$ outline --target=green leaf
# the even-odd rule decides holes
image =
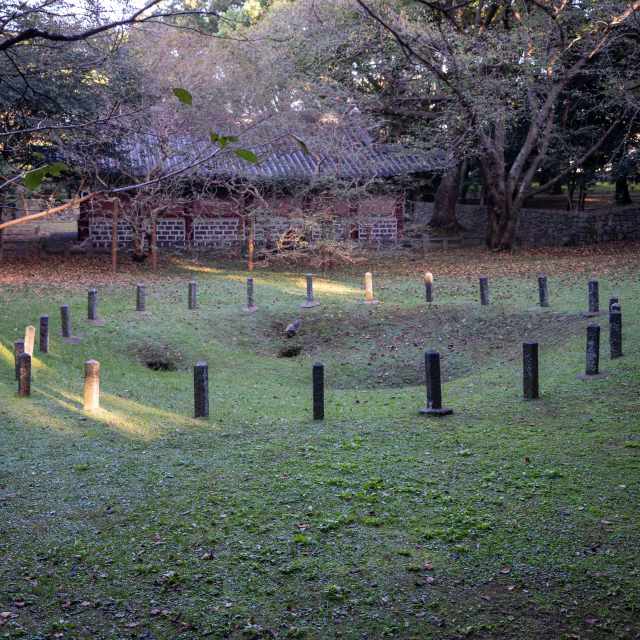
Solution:
[[[43,154],[42,154],[38,152],[34,152],[33,155],[37,158],[43,160],[41,159],[45,159],[44,158]]]
[[[210,137],[212,141],[213,142],[214,142],[218,141],[219,137],[219,135],[214,133],[210,133]]]
[[[46,173],[46,168],[27,173],[25,177],[25,185],[28,189],[33,190],[40,186],[41,182],[44,177]]]
[[[238,138],[235,136],[225,136],[227,140],[227,141],[232,142],[238,142]]]
[[[60,177],[60,172],[68,170],[68,167],[63,163],[56,162],[48,167],[48,171],[52,176],[56,177]]]
[[[174,88],[173,91],[177,98],[182,102],[189,105],[192,105],[192,96],[187,90],[179,88]]]
[[[249,162],[256,164],[259,162],[258,157],[253,152],[243,149],[237,149],[232,151],[238,156]]]
[[[301,147],[301,149],[305,154],[309,154],[308,148],[306,147],[305,143],[296,136],[292,134],[291,133],[292,138],[298,142]]]
[[[221,149],[223,149],[227,146],[228,142],[226,138],[223,136],[221,136],[218,141],[220,145]]]

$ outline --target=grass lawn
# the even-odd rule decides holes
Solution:
[[[469,250],[383,258],[315,277],[315,295],[321,306],[303,310],[306,267],[255,271],[256,314],[244,315],[246,273],[241,265],[164,257],[156,275],[145,266],[126,266],[114,277],[108,272],[108,256],[4,263],[0,280],[0,637],[53,638],[370,638],[474,638],[535,639],[640,638],[639,466],[640,260],[637,241],[576,249],[546,249],[498,257]],[[609,377],[586,381],[573,379],[585,369],[587,280],[599,279],[601,308],[616,294],[623,308],[623,359],[608,360],[608,331],[601,332],[601,367]],[[45,312],[51,316],[51,355],[34,352],[32,397],[17,398],[12,343]],[[444,405],[455,408],[445,419],[417,415],[425,403],[423,351],[434,346],[442,355]],[[522,340],[539,340],[541,400],[522,401]],[[83,363],[91,358],[101,362],[101,411],[82,412]],[[193,364],[209,363],[211,418],[193,419]],[[311,420],[311,374],[313,361],[325,362],[326,420]],[[60,340],[60,304],[71,304],[73,333],[85,341],[75,346]],[[86,290],[98,288],[103,326],[86,325]],[[538,274],[548,276],[551,308],[536,312]],[[135,314],[135,282],[147,283],[147,316]],[[364,306],[364,271],[372,270],[377,307]],[[478,275],[489,275],[491,306],[479,306]],[[422,275],[431,269],[437,303],[425,304]],[[286,341],[279,332],[296,318],[302,318],[302,335]],[[198,281],[198,311],[187,311],[187,283]],[[278,357],[282,348],[299,346],[297,357]],[[146,363],[160,361],[166,371],[151,370]]]

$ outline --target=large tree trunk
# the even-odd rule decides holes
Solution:
[[[617,179],[615,185],[615,194],[614,199],[617,204],[632,204],[633,202],[630,197],[627,179],[626,176],[624,176]]]
[[[455,231],[458,229],[458,225],[455,214],[455,207],[458,199],[460,183],[460,179],[462,163],[460,163],[442,175],[443,177],[435,195],[433,215],[430,222],[430,226],[446,228]]]
[[[487,246],[491,251],[498,252],[510,250],[513,244],[517,219],[517,214],[514,208],[504,201],[496,205],[487,207],[487,228],[485,240]]]

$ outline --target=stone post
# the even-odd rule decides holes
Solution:
[[[368,271],[365,275],[365,288],[366,292],[364,304],[379,304],[379,301],[373,299],[373,293],[372,274]]]
[[[199,362],[194,367],[194,398],[195,418],[201,417],[205,418],[209,416],[209,396],[208,373],[208,365],[204,362]]]
[[[252,277],[247,277],[247,305],[242,308],[244,312],[251,313],[258,310],[258,308],[255,304],[254,297],[254,281]]]
[[[84,410],[94,410],[99,408],[99,379],[100,363],[92,359],[85,363],[84,397]]]
[[[49,353],[49,316],[45,314],[41,316],[40,321],[39,348],[40,352],[47,354]]]
[[[136,311],[139,313],[144,313],[146,310],[146,284],[137,284],[136,293]]]
[[[489,305],[489,296],[488,279],[485,275],[479,278],[480,291],[481,305]]]
[[[301,306],[303,308],[307,308],[320,305],[319,301],[314,301],[313,290],[313,276],[310,272],[306,275],[307,287],[307,298],[306,302],[302,303]]]
[[[190,281],[188,284],[188,310],[196,310],[197,306],[197,286],[195,281]]]
[[[523,395],[524,399],[535,399],[539,397],[538,359],[538,343],[534,341],[525,341],[523,344]]]
[[[60,307],[61,312],[61,316],[62,338],[71,338],[70,312],[70,306],[65,304]]]
[[[313,420],[324,420],[324,365],[317,361],[313,366],[312,380],[313,388]]]
[[[440,415],[447,415],[453,413],[453,409],[442,407],[441,379],[440,362],[440,353],[432,349],[425,352],[425,371],[427,398],[427,408],[419,410],[421,414]]]
[[[32,358],[30,354],[24,352],[19,357],[19,395],[23,397],[30,397],[31,372],[31,364]]]
[[[88,291],[88,313],[87,320],[98,320],[98,294],[96,289],[92,289]]]
[[[600,334],[600,326],[594,323],[590,323],[587,328],[587,341],[586,364],[586,375],[597,375],[599,372],[599,356]]]
[[[98,316],[98,293],[96,289],[92,289],[88,291],[88,314],[84,321],[90,324],[95,325],[104,325],[106,321]]]
[[[548,294],[547,277],[541,274],[538,278],[539,295],[540,303],[540,307],[549,307]]]
[[[619,304],[612,304],[609,316],[609,331],[610,353],[611,360],[622,357],[622,320],[620,308]]]
[[[618,304],[619,302],[618,297],[616,296],[611,296],[609,299],[609,304],[608,309],[610,313],[611,311],[613,303],[614,304]]]
[[[34,344],[35,340],[35,327],[31,326],[27,326],[25,331],[24,348],[24,352],[33,357]]]
[[[426,300],[428,302],[433,302],[433,275],[428,271],[425,275]]]
[[[599,312],[599,286],[597,280],[590,280],[588,284],[588,288],[589,310],[590,313],[595,313]]]
[[[368,303],[373,303],[373,295],[372,274],[368,271],[365,275],[365,284],[366,294],[365,301]]]
[[[19,339],[14,342],[14,349],[15,371],[15,378],[18,382],[20,378],[19,372],[20,362],[19,358],[22,353],[24,353],[24,340]]]

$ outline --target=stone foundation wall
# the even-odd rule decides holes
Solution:
[[[177,246],[184,245],[185,241],[185,224],[184,220],[174,219],[166,219],[164,220],[158,220],[156,227],[156,238],[157,246]],[[89,234],[94,240],[94,246],[97,248],[110,248],[112,240],[112,223],[109,219],[94,218],[89,221]],[[132,244],[131,237],[131,226],[126,222],[122,220],[118,220],[117,224],[118,248],[130,248]]]
[[[516,226],[516,238],[522,243],[531,243],[539,241],[545,244],[556,244],[560,246],[576,242],[589,243],[640,238],[640,207],[630,207],[612,211],[589,210],[584,212],[528,209],[521,209]],[[486,233],[487,211],[488,207],[473,205],[465,205],[457,204],[456,209],[456,216],[459,223],[468,231],[482,235]],[[428,224],[433,214],[434,203],[411,202],[410,214],[415,224]]]

